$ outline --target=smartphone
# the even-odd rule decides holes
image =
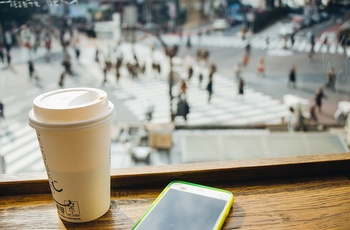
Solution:
[[[192,183],[181,181],[173,181],[166,187],[147,210],[144,215],[140,218],[132,229],[137,230],[204,230],[221,229],[222,226],[233,204],[234,200],[233,194],[229,191]]]

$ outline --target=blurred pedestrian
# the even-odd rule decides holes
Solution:
[[[210,75],[209,73],[209,79],[206,89],[208,92],[208,103],[210,103],[213,92],[213,74],[215,73],[211,73]]]
[[[242,71],[242,67],[243,67],[241,62],[240,62],[236,64],[235,64],[233,68],[233,72],[235,77],[238,82],[241,76]]]
[[[312,121],[316,124],[318,124],[318,119],[316,111],[317,106],[315,105],[317,104],[312,104],[311,108],[310,106],[310,112],[309,110],[310,116],[311,121]]]
[[[327,77],[327,81],[326,86],[327,88],[331,88],[334,92],[335,88],[336,73],[334,67],[331,67],[329,71],[328,72]]]
[[[6,54],[7,64],[8,68],[14,72],[15,72],[15,71],[12,65],[12,56],[10,52],[7,52]]]
[[[292,33],[290,36],[291,44],[291,48],[293,48],[295,41],[295,33]]]
[[[241,64],[242,62],[242,66],[244,66],[244,67],[248,65],[249,61],[250,58],[248,54],[246,54],[248,53],[244,54],[243,58]]]
[[[31,82],[33,78],[37,87],[42,88],[42,86],[40,80],[40,79],[34,65],[34,62],[31,60],[29,60],[28,63],[29,79]]]
[[[13,34],[10,29],[6,29],[8,30],[5,30],[4,35],[4,43],[6,51],[9,55],[10,52],[13,44]]]
[[[265,41],[266,45],[266,49],[270,48],[269,47],[270,42],[270,38],[267,36],[266,35]]]
[[[315,103],[318,109],[318,112],[321,113],[322,109],[322,102],[323,98],[325,99],[328,97],[324,94],[323,89],[322,87],[321,87],[317,89],[315,96]]]
[[[283,49],[287,49],[288,36],[286,33],[284,36],[284,42]]]
[[[212,75],[216,72],[217,68],[215,64],[213,62],[210,66],[209,73],[209,75]]]
[[[250,55],[251,53],[251,46],[249,42],[245,45],[245,54]]]
[[[297,111],[296,112],[297,121],[295,130],[298,131],[302,131],[306,132],[307,131],[307,127],[305,123],[305,118],[303,114],[303,112],[301,108],[302,107],[298,107]]]
[[[185,80],[183,78],[180,83],[180,94],[186,94],[187,90],[187,85]]]
[[[103,84],[107,83],[107,76],[108,72],[112,69],[112,63],[108,58],[107,60],[106,58],[105,63],[103,70],[103,78],[104,76]]]
[[[190,107],[188,103],[185,95],[181,94],[180,94],[178,98],[177,109],[176,117],[177,116],[183,116],[184,120],[187,121],[187,117],[190,112]]]
[[[265,75],[265,59],[263,58],[261,58],[258,63],[257,66],[257,72],[258,76],[264,77]]]
[[[64,69],[60,76],[58,85],[62,88],[64,87],[64,82],[66,75],[72,75],[71,59],[69,55],[67,54],[66,54],[61,64],[62,64],[62,65]]]
[[[116,69],[116,83],[118,84],[120,77],[121,77],[120,70],[121,67],[123,62],[123,58],[122,57],[118,57],[116,63],[115,67]]]
[[[190,36],[188,36],[186,45],[189,50],[192,46],[191,40]]]
[[[33,78],[35,70],[33,61],[31,60],[29,60],[28,63],[29,79],[31,81]]]
[[[247,26],[243,26],[241,30],[241,34],[242,40],[245,40],[247,35],[248,30]]]
[[[241,77],[239,80],[238,89],[238,93],[239,99],[243,99],[244,93],[244,86],[245,84],[243,79]]]
[[[97,48],[96,47],[95,54],[95,61],[96,63],[100,63],[99,54],[100,56],[100,50]]]
[[[293,86],[291,87],[296,88],[296,67],[297,66],[293,65],[289,72],[289,76],[288,87]]]
[[[1,61],[4,65],[4,52],[1,42],[0,44],[0,63]]]
[[[313,60],[314,53],[312,49],[308,52],[308,60],[311,61]]]
[[[322,47],[326,47],[327,52],[329,49],[328,41],[328,37],[326,36],[325,35],[323,42],[322,43]]]
[[[197,37],[198,35],[198,41],[202,40],[201,39],[202,33],[202,31],[198,31]]]
[[[65,56],[62,62],[62,67],[63,65],[64,69],[65,74],[72,75],[73,75],[71,62],[71,58],[68,54],[66,55]]]
[[[0,119],[4,119],[5,118],[4,113],[4,105],[0,100]]]
[[[311,47],[310,52],[313,53],[314,53],[314,47],[316,42],[315,39],[315,34],[312,32],[311,31],[310,38],[310,43]]]
[[[45,59],[48,63],[50,61],[51,49],[52,40],[51,39],[51,35],[49,31],[47,31],[44,36],[44,43],[46,51]]]
[[[201,88],[201,86],[203,79],[203,74],[204,73],[200,72],[198,77],[199,79],[198,87]]]
[[[77,62],[80,62],[80,57],[81,53],[80,49],[78,45],[75,45],[74,48],[75,56],[77,60]]]
[[[294,108],[291,105],[289,108],[290,114],[289,112],[288,127],[288,132],[293,132],[295,131],[296,121],[297,120],[296,117]]]
[[[188,67],[188,80],[190,80],[192,78],[194,70],[193,69],[192,65]]]

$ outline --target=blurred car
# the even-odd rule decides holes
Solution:
[[[228,21],[227,23],[226,19],[217,19],[213,22],[212,26],[214,30],[223,30],[228,28],[229,26]]]
[[[237,13],[235,14],[231,17],[229,17],[230,24],[233,25],[244,22],[245,20],[245,15],[240,13]]]

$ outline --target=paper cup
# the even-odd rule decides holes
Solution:
[[[107,98],[107,94],[103,91],[91,88],[73,88],[54,91],[43,94],[35,98],[33,102],[33,108],[29,114],[29,123],[36,131],[39,144],[48,177],[53,198],[56,204],[59,216],[64,220],[71,222],[87,222],[98,218],[106,213],[110,206],[110,157],[111,123],[115,116],[114,106]]]

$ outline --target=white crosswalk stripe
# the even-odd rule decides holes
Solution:
[[[34,172],[45,171],[45,170],[35,132],[32,128],[27,125],[23,126],[23,124],[16,122],[12,122],[8,123],[2,122],[2,128],[0,134],[0,154],[4,157],[6,164],[6,173],[13,173]]]
[[[265,36],[254,36],[248,40],[243,40],[238,36],[230,36],[210,35],[199,38],[196,36],[191,36],[191,43],[193,46],[206,47],[223,47],[242,48],[246,45],[249,40],[252,48],[257,49],[265,49],[267,48]],[[292,50],[300,52],[310,52],[310,46],[308,38],[302,37],[296,37]],[[167,45],[175,45],[186,46],[187,40],[183,38],[184,39],[180,39],[177,35],[162,35],[162,39],[164,40]],[[270,49],[283,49],[285,44],[284,38],[275,37],[270,39],[268,47]],[[334,54],[334,53],[343,54],[344,52],[343,48],[335,44],[330,44],[328,52]],[[317,41],[313,50],[317,53],[323,53],[328,51],[323,49],[321,41]],[[155,38],[150,37],[143,42],[147,44],[152,44],[156,42]],[[290,47],[290,41],[287,42],[287,47]],[[347,51],[347,55],[350,55],[350,51]]]

